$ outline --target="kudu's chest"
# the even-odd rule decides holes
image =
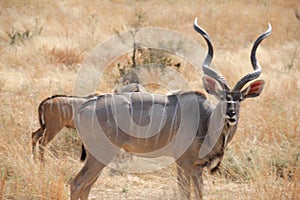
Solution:
[[[230,126],[225,119],[223,128],[220,129],[220,133],[219,134],[211,135],[207,135],[199,141],[200,145],[199,146],[199,151],[198,158],[195,165],[196,165],[202,168],[207,167],[210,171],[212,173],[216,172],[218,169],[225,153],[226,148],[229,142],[236,130],[237,126],[238,125]],[[211,134],[210,130],[206,133]],[[201,150],[205,149],[205,151]],[[205,152],[207,153],[202,153]]]

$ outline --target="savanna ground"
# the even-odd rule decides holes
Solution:
[[[205,46],[203,39],[192,28],[193,19],[198,16],[200,25],[206,29],[212,38],[216,52],[212,65],[224,74],[231,86],[243,75],[251,70],[249,58],[252,43],[260,33],[266,30],[268,21],[273,25],[272,35],[264,41],[257,51],[257,55],[263,70],[261,77],[266,81],[265,89],[259,98],[248,100],[242,105],[239,128],[225,155],[220,174],[214,175],[205,174],[205,199],[300,199],[300,72],[300,5],[298,0],[250,0],[165,1],[161,2],[155,1],[112,0],[98,1],[41,1],[1,0],[0,5],[0,101],[0,199],[69,199],[69,183],[82,166],[79,160],[80,143],[76,131],[64,129],[48,146],[45,167],[34,163],[31,158],[31,132],[38,128],[37,107],[41,100],[55,94],[65,94],[72,95],[77,73],[87,54],[98,44],[116,33],[130,29],[139,16],[144,19],[140,22],[144,26],[162,27],[178,31]],[[171,165],[162,170],[144,174],[132,174],[122,173],[106,168],[91,192],[90,199],[179,199],[175,166]],[[104,80],[99,90],[103,92],[111,92],[117,78],[110,75],[111,79]],[[195,89],[202,91],[200,77],[194,76],[190,81],[195,83]],[[182,65],[182,74],[187,72]]]

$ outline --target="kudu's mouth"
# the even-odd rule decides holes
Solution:
[[[231,116],[233,117],[227,116],[226,115],[228,125],[230,126],[234,126],[235,125],[237,121],[236,116]]]

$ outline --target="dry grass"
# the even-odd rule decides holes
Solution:
[[[295,0],[217,1],[167,1],[158,3],[154,1],[114,0],[84,2],[75,0],[50,2],[36,1],[2,0],[0,4],[0,101],[0,199],[69,199],[69,182],[83,165],[79,161],[79,147],[76,132],[64,130],[49,146],[46,165],[42,167],[33,163],[30,156],[31,148],[31,132],[38,127],[37,114],[37,106],[42,99],[53,94],[72,94],[79,65],[88,53],[100,42],[111,36],[115,30],[125,30],[135,15],[135,10],[141,9],[146,15],[145,26],[159,26],[176,30],[194,39],[204,45],[201,37],[192,30],[193,17],[199,16],[199,22],[211,35],[216,50],[214,66],[223,73],[231,85],[246,72],[250,71],[249,54],[252,42],[267,26],[267,21],[273,25],[273,33],[258,50],[258,57],[263,69],[262,78],[266,80],[266,87],[261,97],[246,102],[242,105],[241,122],[235,137],[228,147],[221,174],[215,176],[205,175],[205,199],[288,199],[295,200],[300,198],[300,103],[300,58],[299,54],[300,38],[299,2]],[[178,199],[174,165],[163,170],[148,174],[122,174],[106,169],[92,190],[90,199]],[[111,91],[111,85],[107,84],[102,90]],[[196,88],[199,84],[200,80],[194,80]]]

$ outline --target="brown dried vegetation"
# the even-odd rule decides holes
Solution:
[[[235,1],[231,0],[217,1],[166,1],[158,3],[154,1],[109,1],[81,1],[77,0],[63,1],[36,1],[2,0],[0,4],[0,119],[0,199],[69,199],[69,183],[82,166],[78,159],[78,137],[75,131],[65,130],[51,143],[47,154],[45,167],[35,164],[30,157],[31,149],[31,140],[30,133],[38,127],[37,108],[40,101],[46,97],[56,94],[72,94],[79,67],[87,55],[97,44],[115,34],[115,29],[125,31],[136,16],[136,11],[147,16],[142,23],[147,26],[157,26],[176,30],[205,46],[203,39],[192,29],[194,17],[199,16],[199,23],[210,34],[216,51],[213,66],[223,74],[231,85],[250,69],[249,56],[252,43],[256,37],[266,29],[269,21],[273,27],[273,34],[258,48],[257,55],[263,70],[261,78],[266,81],[266,86],[261,96],[254,100],[249,100],[241,107],[241,121],[235,137],[229,146],[219,175],[205,175],[205,199],[299,199],[300,189],[300,80],[300,39],[299,2],[295,0],[277,0]],[[178,194],[174,166],[172,165],[163,170],[147,174],[131,174],[119,173],[106,169],[92,190],[90,199],[178,199]],[[99,89],[103,92],[111,92],[119,75],[117,64],[105,72],[105,80],[99,83]],[[202,90],[199,75],[192,71],[187,64],[182,63],[178,71],[188,78],[195,89]],[[157,71],[141,72],[142,79],[150,74],[153,79],[157,78]],[[154,92],[165,89],[155,86]]]

